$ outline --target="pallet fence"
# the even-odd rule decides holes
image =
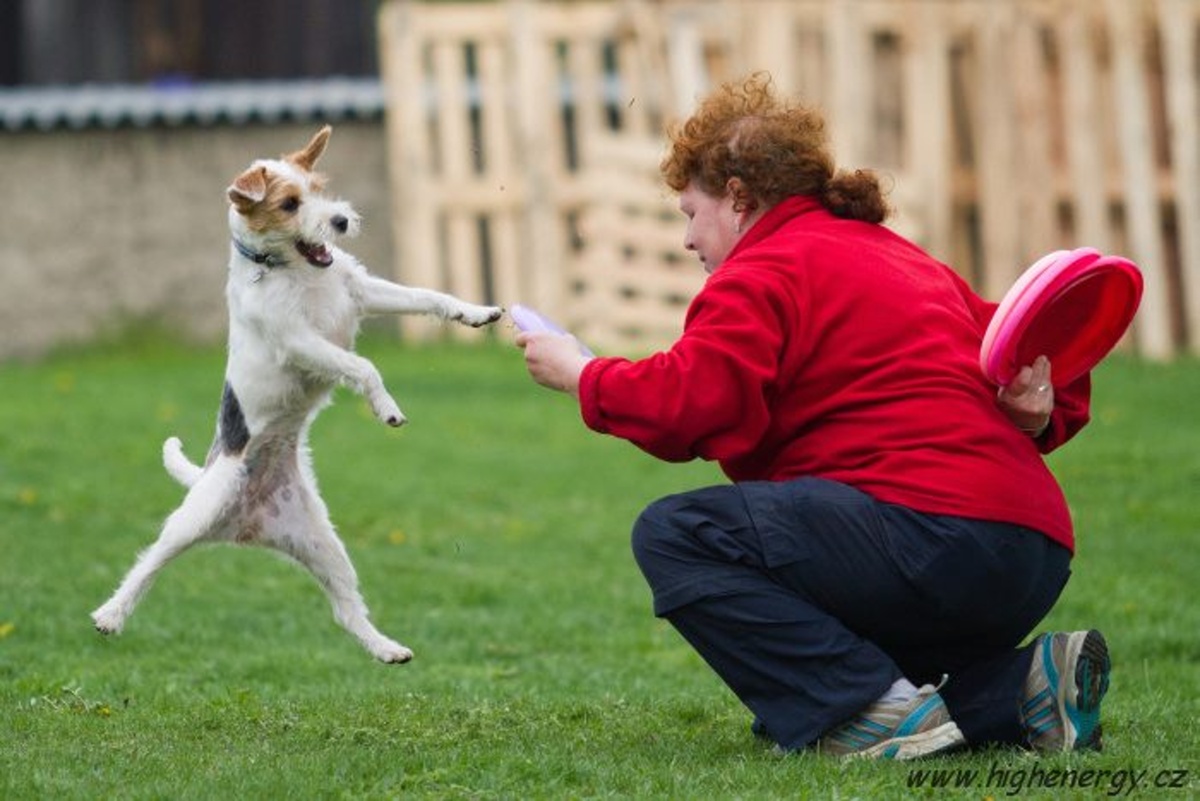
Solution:
[[[674,196],[657,177],[665,124],[688,115],[696,99],[718,84],[764,69],[781,89],[825,111],[839,167],[875,169],[886,176],[897,213],[890,224],[954,267],[984,295],[997,300],[1026,266],[1049,250],[1086,245],[1132,257],[1146,274],[1144,301],[1125,347],[1155,360],[1200,348],[1200,0],[498,0],[494,2],[383,0],[379,19],[398,279],[474,298],[531,304],[557,317],[598,347],[643,351],[663,346],[678,334],[686,304],[705,278],[694,258],[682,250],[683,223]],[[418,339],[438,335],[446,328],[408,319],[403,332]]]

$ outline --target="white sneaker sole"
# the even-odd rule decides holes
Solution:
[[[955,722],[951,721],[926,731],[903,737],[888,739],[869,748],[847,755],[848,759],[870,758],[878,759],[908,760],[932,755],[965,744],[965,738]]]

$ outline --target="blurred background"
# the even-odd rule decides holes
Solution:
[[[26,359],[124,327],[146,324],[206,343],[224,338],[227,243],[225,186],[252,159],[292,151],[328,121],[335,134],[320,168],[364,216],[363,234],[349,248],[373,271],[405,283],[442,288],[471,300],[534,304],[570,325],[595,346],[646,350],[669,342],[704,274],[682,249],[682,220],[657,176],[665,126],[689,113],[697,97],[722,82],[767,69],[780,89],[824,109],[840,167],[879,170],[898,212],[890,224],[954,267],[986,296],[997,300],[1026,266],[1048,250],[1086,245],[1134,258],[1147,276],[1142,309],[1124,348],[1157,360],[1197,350],[1200,337],[1200,0],[178,0],[5,0],[0,5],[0,175],[10,201],[0,243],[0,359]],[[408,320],[395,329],[408,339],[493,336]]]

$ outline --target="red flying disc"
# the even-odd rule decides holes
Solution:
[[[985,333],[980,352],[980,364],[986,376],[997,385],[1008,385],[1021,369],[1043,354],[1050,360],[1053,384],[1064,386],[1090,370],[1110,352],[1127,330],[1140,303],[1143,286],[1142,274],[1134,263],[1119,256],[1104,256],[1093,248],[1081,248],[1070,251],[1056,251],[1036,261],[1018,280],[1001,301]]]

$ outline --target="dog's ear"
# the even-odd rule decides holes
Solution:
[[[247,209],[260,202],[266,197],[267,189],[267,169],[261,166],[251,168],[242,173],[227,190],[229,200],[241,210]]]
[[[313,137],[304,149],[283,157],[288,161],[307,171],[312,171],[317,161],[324,151],[331,135],[332,129],[330,125],[324,125]]]

